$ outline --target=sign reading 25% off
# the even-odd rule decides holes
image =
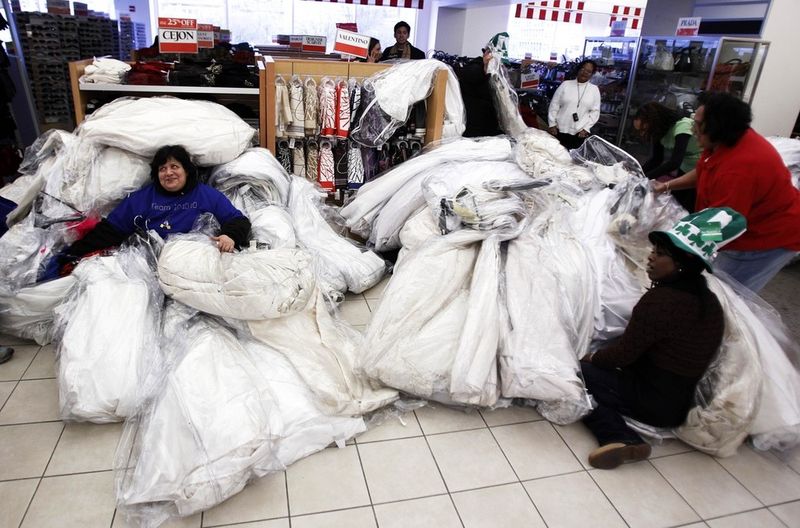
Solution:
[[[198,29],[196,19],[174,18],[159,17],[158,21],[159,53],[198,53]]]

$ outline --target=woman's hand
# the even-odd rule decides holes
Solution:
[[[654,194],[659,194],[670,191],[669,186],[669,182],[654,181],[651,188]]]
[[[556,126],[552,126],[548,128],[548,131],[551,135],[556,136],[558,133],[558,129]]]
[[[216,236],[210,238],[215,241],[220,252],[231,252],[234,250],[235,244],[233,240],[228,236],[223,234],[223,235]]]
[[[588,131],[584,130],[580,130],[577,134],[577,136],[581,138],[585,138],[589,136],[590,134]]]

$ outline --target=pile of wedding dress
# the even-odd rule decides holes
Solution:
[[[294,462],[335,442],[340,445],[365,429],[363,418],[328,415],[319,410],[312,388],[303,380],[286,355],[268,346],[239,335],[213,319],[172,303],[164,313],[163,349],[169,350],[168,367],[161,372],[154,372],[146,382],[156,396],[147,402],[135,416],[127,420],[116,458],[115,471],[118,509],[127,518],[144,526],[157,526],[170,517],[187,516],[211,508],[242,490],[248,481],[284,469]]]
[[[781,156],[785,164],[789,169],[792,175],[792,179],[794,186],[800,189],[800,139],[794,138],[789,138],[774,136],[769,136],[768,140]]]
[[[128,246],[111,256],[97,256],[82,262],[71,276],[78,282],[55,311],[57,369],[61,418],[66,421],[117,422],[131,416],[144,395],[140,387],[147,371],[160,362],[158,340],[163,297],[152,268],[147,246]]]

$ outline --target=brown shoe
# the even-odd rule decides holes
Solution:
[[[632,444],[626,444],[619,442],[604,445],[594,450],[588,457],[588,461],[591,466],[600,469],[613,469],[626,462],[633,461],[638,461],[647,459],[651,453],[651,449],[650,445],[646,443]]]

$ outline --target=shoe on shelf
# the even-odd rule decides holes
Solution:
[[[4,346],[0,346],[0,364],[4,363],[8,361],[12,358],[14,352],[14,348]]]
[[[626,462],[638,461],[647,459],[651,453],[651,447],[648,443],[627,444],[619,442],[615,442],[601,446],[596,449],[589,455],[588,462],[592,467],[600,469],[613,469]]]

